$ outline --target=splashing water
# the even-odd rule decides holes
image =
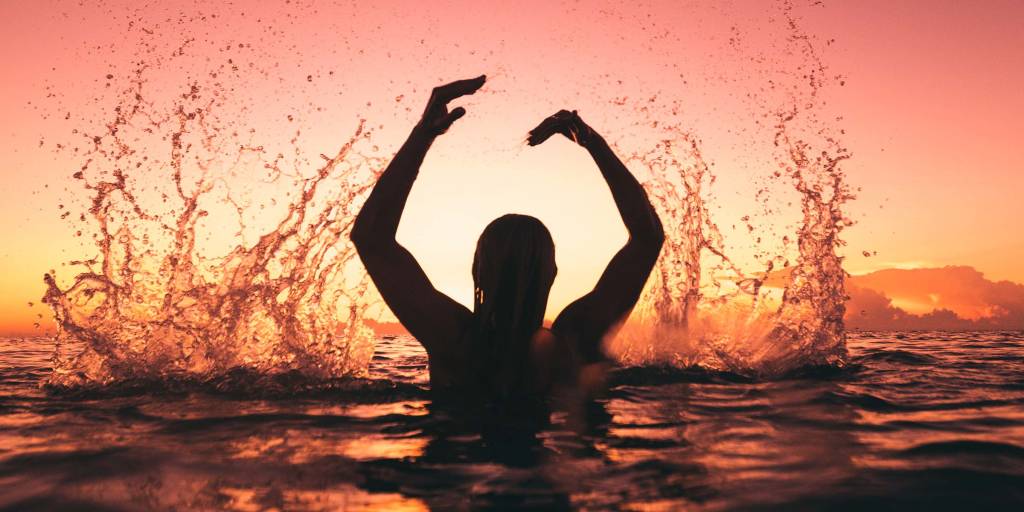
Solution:
[[[370,302],[365,298],[368,282],[358,265],[347,235],[358,204],[381,164],[358,150],[371,136],[362,124],[332,158],[321,154],[323,162],[310,178],[288,173],[284,154],[268,155],[266,149],[242,141],[217,118],[218,101],[224,91],[214,86],[207,90],[195,84],[163,110],[145,96],[147,66],[139,67],[104,134],[95,135],[76,176],[92,194],[82,220],[92,220],[99,254],[95,260],[74,263],[87,267],[63,290],[49,273],[45,301],[53,309],[58,325],[53,372],[48,384],[59,387],[143,380],[203,380],[242,370],[265,377],[293,372],[312,379],[331,379],[363,373],[373,351],[373,334],[362,322]],[[241,238],[246,204],[224,188],[224,178],[210,169],[263,168],[270,183],[285,185],[290,175],[298,192],[277,224],[251,244],[240,243],[219,257],[210,257],[199,246],[214,239],[217,227],[204,222],[213,209],[227,207],[237,212],[240,228],[232,239]]]
[[[821,106],[819,91],[827,81],[826,70],[809,36],[800,29],[791,2],[783,5],[784,18],[789,34],[787,52],[802,56],[803,62],[797,69],[805,85],[791,94],[789,108],[775,109],[761,103],[772,132],[776,177],[787,177],[800,196],[801,221],[797,231],[797,257],[794,266],[782,254],[771,259],[759,277],[751,277],[728,257],[720,230],[711,218],[703,192],[714,180],[697,137],[680,126],[669,127],[676,137],[661,142],[649,153],[632,155],[631,160],[653,172],[647,188],[662,216],[667,235],[665,247],[638,308],[639,319],[608,345],[617,358],[629,364],[668,364],[681,367],[695,366],[750,375],[775,376],[806,366],[844,366],[847,356],[843,318],[845,311],[844,271],[835,249],[841,245],[840,232],[853,223],[843,214],[842,205],[853,198],[839,165],[850,156],[817,113]],[[764,283],[785,277],[781,300],[773,300]],[[709,254],[715,263],[708,272],[703,269],[702,262]],[[781,263],[784,270],[773,273],[776,263]]]
[[[375,155],[371,131],[361,124],[336,154],[313,162],[302,157],[295,134],[292,157],[253,142],[252,134],[219,120],[218,111],[232,92],[216,74],[244,73],[235,62],[170,98],[150,98],[146,78],[161,62],[141,61],[101,134],[90,136],[75,176],[91,194],[80,221],[92,225],[98,256],[74,263],[87,269],[62,288],[56,275],[48,274],[45,301],[53,309],[58,328],[50,386],[68,387],[138,381],[211,380],[242,370],[258,376],[298,375],[306,379],[327,380],[364,374],[373,350],[373,334],[364,322],[377,301],[347,236],[354,216],[387,159]],[[648,171],[647,189],[661,214],[669,239],[631,323],[609,347],[626,364],[672,364],[771,377],[807,365],[844,365],[844,274],[837,251],[841,231],[850,224],[841,209],[851,197],[840,166],[849,155],[819,116],[818,91],[827,82],[826,68],[786,2],[783,12],[789,35],[786,50],[804,59],[792,73],[803,87],[790,91],[782,109],[772,97],[756,98],[753,110],[764,116],[773,146],[774,177],[787,180],[799,195],[801,208],[794,265],[784,253],[770,258],[761,273],[746,272],[729,257],[723,235],[711,216],[705,195],[715,180],[698,135],[681,124],[658,126],[667,135],[649,151],[632,153],[626,163]],[[225,177],[260,168],[263,183],[294,193],[288,202],[245,197]],[[766,283],[785,279],[780,298],[773,297]],[[248,243],[245,234],[262,227],[273,226]],[[225,227],[224,218],[236,217],[238,229]],[[648,123],[651,114],[643,106],[639,122]]]

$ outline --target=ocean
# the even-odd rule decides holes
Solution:
[[[550,424],[529,432],[481,433],[479,416],[454,413],[433,405],[427,390],[426,356],[413,339],[402,337],[378,340],[367,378],[313,384],[298,378],[235,374],[202,385],[154,381],[61,392],[40,387],[51,369],[52,340],[44,338],[0,338],[0,510],[452,510],[471,509],[702,510],[1024,510],[1024,332],[874,332],[849,335],[850,364],[840,369],[813,369],[770,380],[756,380],[734,374],[663,367],[621,367],[612,371],[607,396],[573,413],[553,412]]]

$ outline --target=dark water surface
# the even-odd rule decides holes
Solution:
[[[913,509],[1024,510],[1024,333],[876,333],[851,336],[852,368],[769,382],[755,382],[735,376],[652,368],[618,369],[607,398],[594,406],[583,423],[560,412],[537,436],[504,434],[483,437],[467,421],[432,407],[425,386],[425,354],[409,339],[382,340],[370,371],[373,380],[340,384],[329,390],[306,390],[296,382],[259,383],[260,393],[251,393],[252,376],[233,376],[206,390],[165,384],[159,392],[151,386],[72,395],[48,394],[38,386],[49,372],[50,341],[41,339],[0,339],[0,510],[356,510],[372,508],[399,510],[503,508],[680,510],[685,509]]]

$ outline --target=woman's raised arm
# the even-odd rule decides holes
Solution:
[[[398,243],[395,236],[407,199],[426,153],[436,137],[446,132],[453,122],[466,114],[462,106],[449,111],[447,105],[452,100],[475,92],[485,83],[485,76],[457,81],[434,89],[422,118],[381,176],[356,219],[351,234],[351,238],[367,271],[386,303],[399,320],[426,349],[429,353],[455,339],[471,314],[466,308],[435,289],[411,253]]]
[[[615,154],[603,138],[581,120],[576,113],[563,110],[548,118],[530,132],[529,145],[538,145],[556,133],[562,134],[588,150],[601,172],[611,191],[615,203],[629,234],[629,240],[610,262],[593,290],[565,308],[555,320],[552,329],[558,337],[575,340],[585,363],[603,359],[602,342],[607,333],[627,316],[638,300],[646,281],[658,258],[664,239],[661,222],[644,189]]]

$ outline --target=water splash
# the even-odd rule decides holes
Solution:
[[[86,268],[65,286],[55,273],[47,275],[46,300],[59,324],[50,386],[64,387],[148,380],[218,380],[241,369],[254,375],[298,375],[315,381],[363,374],[373,350],[373,333],[363,324],[375,296],[347,238],[352,219],[386,159],[376,155],[371,131],[361,124],[333,156],[305,159],[296,133],[288,156],[256,142],[252,132],[222,121],[217,115],[236,90],[225,84],[227,75],[241,76],[261,71],[229,59],[205,79],[192,81],[175,94],[151,94],[148,73],[163,72],[151,48],[145,48],[128,87],[121,94],[101,132],[86,137],[87,149],[74,155],[82,164],[74,175],[90,194],[80,221],[93,231],[97,257],[74,263]],[[712,217],[707,196],[716,180],[697,131],[649,110],[655,100],[644,98],[636,111],[639,123],[656,125],[664,135],[650,151],[633,152],[627,163],[648,171],[647,188],[661,213],[669,239],[635,316],[639,320],[610,346],[625,363],[695,366],[755,375],[777,375],[805,365],[843,365],[846,357],[843,323],[844,275],[837,252],[841,232],[849,223],[841,208],[851,197],[840,165],[849,156],[833,132],[834,122],[821,120],[819,91],[830,79],[811,39],[801,29],[788,1],[780,19],[789,36],[779,53],[798,55],[800,63],[792,68],[777,66],[797,87],[785,87],[785,95],[751,95],[750,111],[761,118],[772,147],[770,180],[785,181],[801,200],[795,247],[783,236],[782,247],[796,249],[794,264],[785,252],[766,258],[765,266],[751,273],[730,259],[724,237]],[[292,193],[289,200],[248,198],[230,178],[257,168],[263,174],[261,188]],[[758,189],[759,201],[768,196],[772,183]],[[181,57],[189,41],[169,57]]]
[[[823,101],[818,96],[830,77],[812,40],[800,27],[791,2],[784,2],[781,16],[789,33],[784,52],[800,56],[801,62],[789,72],[800,79],[782,109],[771,105],[772,98],[752,96],[757,112],[763,112],[773,145],[774,178],[787,178],[800,197],[801,219],[797,230],[796,263],[791,265],[784,253],[769,258],[762,272],[750,273],[742,269],[728,257],[721,231],[711,219],[704,190],[715,181],[699,139],[682,126],[669,126],[675,137],[661,142],[649,153],[631,155],[631,160],[653,172],[647,188],[662,216],[669,239],[638,308],[637,321],[610,343],[611,353],[626,364],[668,364],[681,367],[695,366],[750,375],[777,376],[806,366],[844,366],[846,358],[844,269],[837,248],[844,244],[838,235],[853,222],[843,213],[843,205],[853,197],[840,166],[850,155],[834,134],[833,124],[820,120]],[[773,297],[771,288],[782,288],[781,298]],[[761,188],[757,194],[763,200],[769,189]],[[788,235],[781,240],[784,248],[790,244]],[[709,259],[714,263],[708,268],[702,264]],[[772,281],[779,282],[773,287],[764,286]]]
[[[382,162],[361,152],[371,135],[362,123],[334,156],[321,155],[323,161],[309,177],[287,170],[286,164],[299,164],[240,137],[216,117],[224,89],[215,85],[204,87],[194,83],[163,108],[146,96],[148,66],[139,65],[103,133],[90,136],[91,147],[82,153],[83,165],[74,175],[90,193],[87,209],[78,220],[93,227],[97,258],[73,263],[87,268],[62,289],[53,274],[47,274],[45,302],[53,309],[58,326],[50,386],[65,387],[142,380],[206,380],[240,370],[262,375],[294,373],[313,379],[333,379],[363,373],[373,352],[373,333],[362,323],[370,302],[367,297],[368,282],[347,239],[355,212]],[[246,201],[224,179],[236,169],[261,169],[267,182],[296,192],[277,222],[253,243],[244,242]],[[238,229],[234,232],[205,220],[215,208],[237,213]],[[236,244],[220,256],[211,256],[210,248],[225,239]]]

